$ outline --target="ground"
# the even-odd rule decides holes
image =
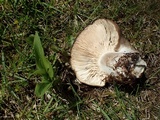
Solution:
[[[1,70],[0,79],[0,119],[62,119],[71,120],[80,119],[95,120],[99,119],[116,120],[156,120],[160,119],[160,13],[160,0],[149,0],[143,1],[135,0],[129,1],[125,0],[121,1],[117,0],[83,0],[85,1],[77,0],[50,0],[52,1],[45,0],[41,1],[29,0],[20,1],[4,0],[0,0],[0,56],[0,72]],[[104,18],[113,20],[120,26],[122,33],[130,42],[141,53],[143,58],[147,63],[147,67],[143,77],[136,84],[132,86],[116,84],[107,84],[104,88],[91,87],[84,85],[74,85],[75,75],[70,66],[70,51],[73,43],[79,33],[88,25],[98,18]],[[44,96],[40,98],[34,94],[36,84],[40,82],[41,76],[33,74],[35,72],[36,68],[35,56],[33,50],[33,43],[32,38],[36,31],[38,32],[44,49],[46,58],[51,62],[54,69],[54,78],[59,80],[58,86],[54,86],[46,92]]]

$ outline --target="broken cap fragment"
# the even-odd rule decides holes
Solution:
[[[141,75],[144,71],[146,66],[147,66],[145,61],[141,59],[141,58],[138,51],[133,48],[128,41],[121,36],[120,31],[120,30],[117,24],[110,20],[100,19],[98,19],[92,24],[87,27],[80,33],[75,42],[73,45],[71,52],[71,66],[74,71],[79,82],[84,83],[88,85],[95,86],[103,86],[108,82],[114,81],[125,82],[131,82],[135,79],[141,77]]]

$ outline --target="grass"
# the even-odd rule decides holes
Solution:
[[[13,119],[69,119],[73,120],[78,119],[86,120],[90,119],[123,120],[141,120],[143,119],[156,120],[160,119],[160,36],[160,8],[159,10],[160,2],[157,0],[153,0],[139,1],[135,0],[129,1],[125,0],[121,1],[117,0],[110,0],[106,1],[102,0],[95,1],[87,0],[82,1],[80,0],[73,1],[73,0],[60,1],[54,0],[36,1],[22,0],[0,0],[0,56],[0,72],[0,118]],[[70,57],[70,49],[77,35],[89,24],[99,18],[107,18],[115,21],[120,27],[125,37],[129,39],[130,43],[141,52],[143,57],[148,65],[145,73],[146,81],[138,83],[138,84],[131,88],[127,86],[112,84],[102,88],[97,88],[85,86],[79,91],[77,86],[71,82],[76,78],[72,70],[71,70],[69,61]],[[50,61],[54,70],[54,78],[55,78],[61,81],[56,87],[54,86],[40,98],[35,95],[34,92],[36,84],[40,82],[41,76],[33,75],[36,69],[35,56],[33,50],[33,36],[37,30],[38,31],[45,53],[46,58]]]

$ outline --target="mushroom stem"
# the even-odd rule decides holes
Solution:
[[[147,65],[146,66],[146,62],[139,57],[139,53],[131,53],[115,52],[109,52],[111,53],[106,53],[101,55],[98,61],[98,65],[100,69],[103,73],[107,75],[118,76],[119,74],[123,74],[123,76],[127,76],[127,74],[132,74],[133,75],[137,78],[140,78],[141,76],[141,74],[144,70]],[[126,73],[126,70],[127,68],[128,73]],[[125,68],[124,66],[126,66],[126,68]],[[132,69],[134,70],[131,70]]]
[[[123,53],[114,52],[110,52],[108,53],[102,54],[99,59],[98,61],[98,65],[101,71],[105,72],[104,73],[108,75],[112,74],[113,76],[117,76],[117,74],[115,70],[114,71],[115,68],[114,67],[115,65],[118,61],[120,57],[124,55]]]
[[[138,61],[137,62],[133,71],[132,70],[132,74],[136,76],[136,78],[140,78],[142,74],[141,74],[145,69],[147,65],[146,62],[139,57]]]

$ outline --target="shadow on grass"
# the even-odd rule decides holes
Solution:
[[[61,64],[58,60],[56,64],[58,67],[56,68],[59,68],[57,72],[58,76],[61,76],[61,82],[55,87],[54,88],[56,92],[60,97],[60,98],[64,100],[64,104],[66,104],[67,103],[69,107],[68,109],[73,111],[73,114],[77,115],[79,113],[80,109],[86,108],[86,101],[83,100],[89,99],[91,99],[86,97],[89,97],[91,93],[93,98],[94,96],[96,100],[99,94],[101,98],[101,92],[112,87],[116,88],[117,87],[120,92],[123,92],[135,95],[139,94],[141,91],[146,89],[146,85],[145,83],[147,79],[144,74],[143,74],[141,78],[134,80],[136,81],[132,84],[128,84],[112,83],[107,84],[103,87],[98,87],[90,86],[83,84],[79,84],[75,82],[76,77],[73,70],[72,70],[70,66],[66,66],[64,62],[64,64]],[[105,97],[104,99],[106,99]]]
[[[141,91],[145,89],[146,89],[146,84],[145,83],[147,79],[145,75],[143,74],[141,78],[136,79],[134,83],[132,84],[115,84],[115,86],[117,86],[119,90],[130,94],[135,95],[139,93]]]
[[[64,99],[68,101],[70,108],[70,109],[75,111],[76,114],[77,108],[78,105],[80,107],[84,105],[84,99],[82,99],[88,95],[86,94],[92,94],[91,92],[95,91],[97,88],[97,92],[104,91],[102,90],[107,89],[111,86],[117,87],[119,91],[124,91],[122,92],[128,93],[134,95],[141,93],[139,92],[146,89],[145,81],[148,79],[144,76],[146,75],[142,75],[142,77],[138,79],[136,79],[134,83],[130,85],[131,84],[121,84],[117,83],[113,84],[106,84],[106,86],[102,87],[98,87],[90,86],[83,84],[75,84],[75,82],[74,82],[76,78],[74,74],[72,70],[68,70],[72,72],[70,72],[66,75],[67,77],[59,86],[57,90],[56,88],[56,92]]]

